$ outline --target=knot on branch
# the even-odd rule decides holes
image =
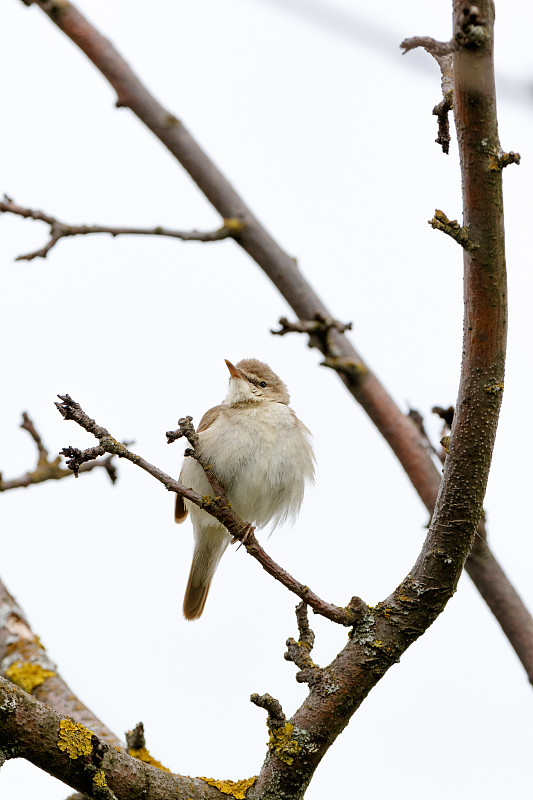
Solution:
[[[460,226],[457,220],[449,220],[443,211],[436,209],[434,216],[428,223],[435,229],[439,230],[451,237],[467,251],[471,251],[479,248],[479,245],[472,242],[468,228]]]
[[[60,452],[66,459],[67,466],[74,474],[76,478],[79,476],[79,471],[82,464],[94,460],[100,456],[104,455],[106,451],[104,447],[101,444],[82,451],[80,449],[70,446],[63,448]]]
[[[472,5],[463,7],[459,21],[459,29],[455,34],[454,39],[459,46],[472,50],[479,49],[484,43],[487,37],[486,21],[481,18],[479,8],[475,5]]]
[[[254,692],[250,697],[250,701],[257,706],[265,709],[268,715],[267,720],[267,725],[270,731],[282,728],[285,724],[286,718],[283,712],[280,702],[269,694],[260,695]]]

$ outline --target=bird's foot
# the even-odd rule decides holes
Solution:
[[[245,528],[243,534],[241,538],[235,537],[232,539],[231,544],[235,544],[239,541],[239,546],[237,547],[237,551],[244,543],[245,545],[251,535],[253,535],[254,530],[254,526],[248,523]]]

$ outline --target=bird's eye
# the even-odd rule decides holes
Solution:
[[[265,381],[261,381],[259,384],[259,385],[261,388],[265,388],[267,384],[266,383]]]

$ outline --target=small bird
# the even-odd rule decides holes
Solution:
[[[226,360],[230,375],[229,390],[223,403],[208,410],[203,416],[197,429],[199,451],[209,464],[224,487],[232,508],[241,519],[261,528],[271,523],[273,527],[298,513],[303,499],[305,482],[314,480],[314,458],[309,431],[289,406],[290,399],[286,386],[267,364],[255,359],[243,359],[235,366]],[[202,614],[212,579],[221,558],[232,538],[225,527],[210,515],[182,497],[176,495],[175,520],[181,524],[190,512],[194,531],[194,554],[183,605],[183,614],[187,620],[198,619]],[[193,457],[185,457],[179,481],[201,495],[212,495],[213,491],[200,464]]]

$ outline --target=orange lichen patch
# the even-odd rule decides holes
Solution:
[[[58,748],[67,753],[70,759],[75,759],[82,755],[86,756],[90,756],[92,752],[92,732],[80,723],[76,723],[68,719],[63,719],[60,723],[59,739],[57,743]]]
[[[151,765],[169,773],[171,771],[160,762],[153,758],[145,746],[144,748],[134,749],[129,749],[128,752],[129,755],[143,762]]]
[[[270,750],[274,750],[280,759],[289,765],[293,764],[294,757],[300,752],[301,748],[297,741],[291,737],[295,727],[287,721],[284,726],[279,728],[271,729],[268,745]]]
[[[233,797],[237,800],[245,800],[247,790],[255,783],[257,776],[251,778],[238,781],[229,780],[220,781],[208,778],[202,776],[200,779],[206,782],[206,783],[219,789],[222,793],[227,794]]]
[[[8,679],[31,695],[32,690],[43,683],[47,678],[56,675],[54,671],[43,668],[41,665],[20,660],[15,662],[6,670],[5,674]]]

